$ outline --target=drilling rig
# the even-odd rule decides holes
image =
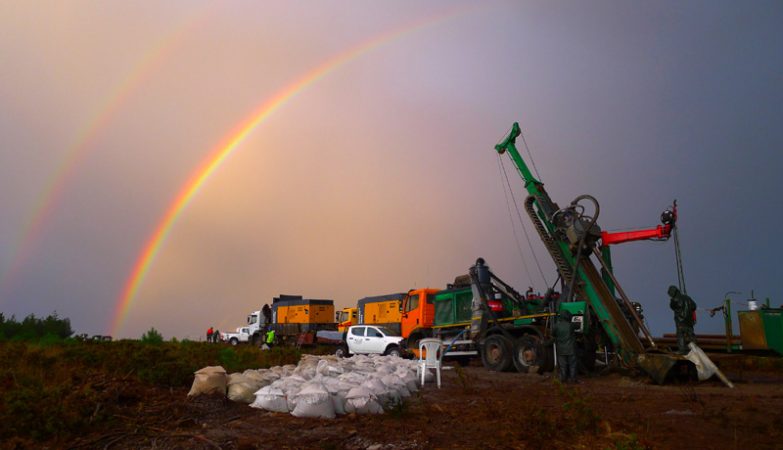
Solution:
[[[508,153],[524,183],[528,196],[524,203],[524,208],[557,269],[562,288],[561,309],[576,299],[587,301],[589,311],[585,311],[584,329],[598,345],[602,345],[616,355],[615,363],[629,368],[640,368],[661,384],[676,367],[688,372],[693,364],[682,356],[658,348],[639,314],[638,307],[629,299],[613,272],[608,246],[616,243],[642,239],[667,239],[676,223],[676,209],[665,211],[662,217],[663,224],[651,230],[639,230],[635,232],[613,233],[602,232],[598,224],[600,205],[592,195],[578,195],[569,205],[561,207],[550,198],[541,181],[534,177],[516,147],[516,139],[522,134],[518,123],[514,123],[510,134],[494,148],[500,155]]]

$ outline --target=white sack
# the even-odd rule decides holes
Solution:
[[[371,392],[365,387],[361,386],[352,389],[346,397],[346,402],[345,409],[347,413],[368,414],[378,414],[383,413],[383,409]]]
[[[259,386],[253,383],[246,382],[232,383],[228,387],[228,393],[227,395],[230,400],[247,404],[254,402],[255,398],[255,392],[259,391]]]
[[[324,386],[319,382],[312,382],[302,386],[301,390],[296,396],[296,405],[291,414],[298,417],[310,417],[331,419],[335,417],[335,408],[331,396]]]
[[[256,394],[256,399],[250,406],[255,408],[264,409],[269,411],[289,413],[288,405],[285,394],[280,388],[273,385],[262,387]]]
[[[384,376],[381,380],[387,387],[397,392],[400,397],[406,398],[410,396],[411,394],[407,387],[406,382],[401,378],[395,374],[389,374]]]
[[[209,366],[196,371],[192,387],[188,394],[189,397],[204,394],[208,394],[217,393],[226,396],[227,378],[226,373],[224,368],[220,366]]]

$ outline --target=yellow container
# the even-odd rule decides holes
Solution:
[[[272,307],[274,320],[275,324],[327,324],[334,323],[334,305],[332,300],[326,300],[304,299],[300,296],[281,296],[274,299]]]

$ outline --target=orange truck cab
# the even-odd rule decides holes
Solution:
[[[402,305],[401,324],[401,334],[406,340],[406,344],[409,350],[417,354],[418,350],[418,340],[431,336],[435,313],[434,304],[434,294],[440,291],[439,289],[427,288],[409,290],[403,301]]]

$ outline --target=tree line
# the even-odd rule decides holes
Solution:
[[[30,314],[21,321],[17,321],[15,317],[6,318],[3,313],[0,313],[0,339],[10,339],[33,340],[42,338],[45,336],[56,336],[62,339],[69,337],[74,333],[68,318],[60,318],[55,312],[43,318],[36,317],[34,314]]]

